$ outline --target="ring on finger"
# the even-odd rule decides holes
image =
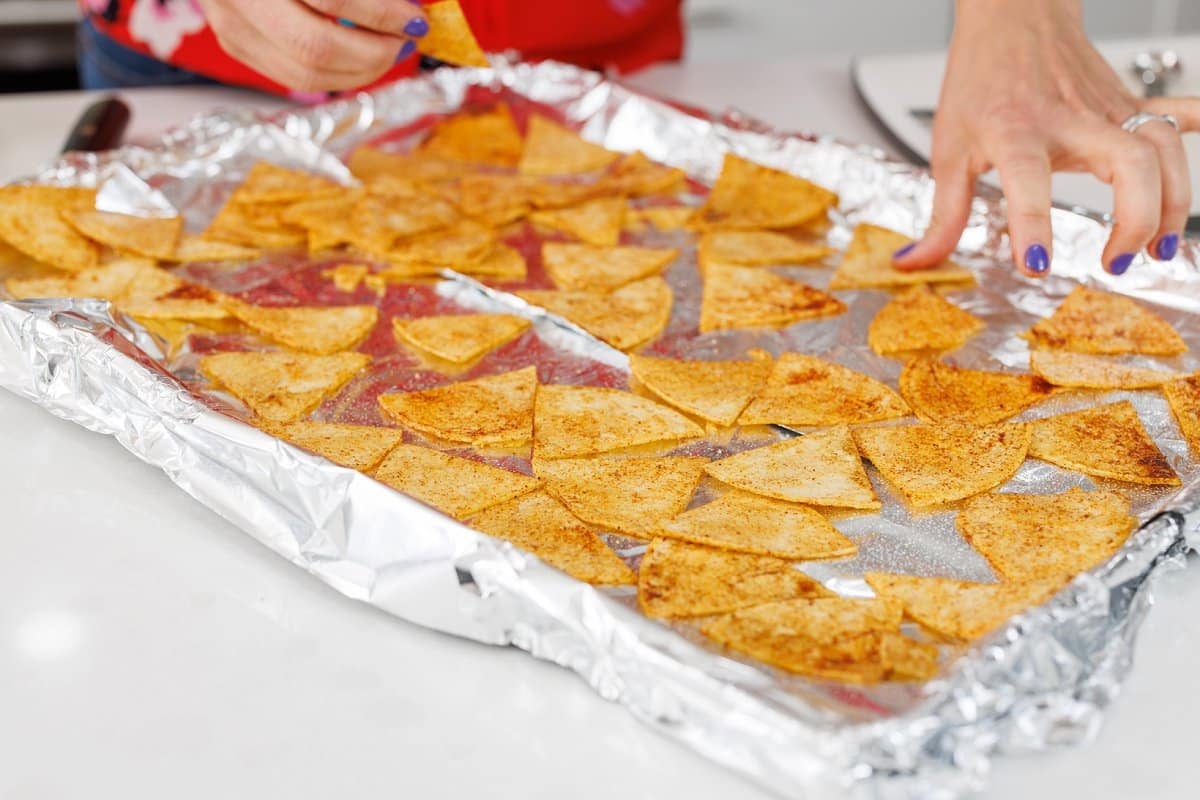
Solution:
[[[1151,122],[1163,122],[1171,126],[1178,132],[1180,128],[1178,120],[1173,116],[1169,114],[1158,114],[1142,111],[1133,114],[1123,121],[1120,126],[1122,130],[1131,133],[1135,132],[1144,125]]]

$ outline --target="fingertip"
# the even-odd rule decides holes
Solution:
[[[1042,243],[1032,243],[1014,254],[1014,259],[1020,266],[1023,273],[1030,277],[1043,277],[1049,273],[1051,266],[1051,255],[1048,249]]]
[[[1149,249],[1153,256],[1160,261],[1168,261],[1173,260],[1178,250],[1179,242],[1179,234],[1171,232],[1160,237]]]

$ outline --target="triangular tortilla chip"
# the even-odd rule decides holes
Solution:
[[[841,263],[837,268],[829,284],[831,290],[868,288],[884,288],[908,286],[916,284],[951,283],[961,285],[973,284],[976,280],[972,272],[950,261],[931,269],[901,272],[893,264],[893,253],[912,242],[910,238],[892,230],[863,222],[855,228],[852,240]]]
[[[212,322],[228,319],[231,315],[222,303],[222,296],[207,288],[184,280],[173,274],[158,268],[151,262],[145,262],[145,266],[137,273],[117,302],[122,311],[140,319],[173,319]]]
[[[442,254],[437,248],[419,247],[416,252],[407,238],[400,247],[396,243],[405,237],[415,237],[421,234],[441,231],[454,223],[459,217],[457,210],[449,203],[434,197],[411,198],[368,194],[356,202],[349,218],[351,241],[360,250],[371,255],[410,260],[433,260]],[[394,247],[399,247],[399,253],[392,252]]]
[[[35,185],[11,185],[0,188],[0,239],[46,265],[69,272],[76,272],[97,266],[99,262],[99,247],[81,234],[62,217],[62,212],[90,209],[94,207],[95,190]]]
[[[907,416],[910,412],[903,399],[886,385],[864,374],[813,356],[786,352],[776,362],[763,389],[742,414],[739,420],[741,425],[772,424],[800,427],[863,423]]]
[[[654,539],[640,562],[638,580],[638,596],[641,609],[649,616],[668,619],[706,616],[786,598],[817,597],[829,594],[821,584],[798,570],[786,561],[769,557],[738,553],[666,539]]]
[[[828,209],[838,203],[837,194],[797,176],[751,162],[729,152],[725,157],[722,170],[699,214],[700,221],[704,227],[745,230],[794,228],[824,217]]]
[[[796,322],[845,313],[846,304],[831,295],[807,285],[761,269],[714,264],[705,267],[699,329],[703,333],[726,329],[772,327],[783,327]]]
[[[266,338],[290,348],[314,354],[330,354],[350,349],[366,338],[376,324],[379,311],[373,306],[295,307],[268,308],[237,302],[232,302],[226,305],[231,313],[250,328]]]
[[[916,414],[925,421],[969,423],[982,426],[994,424],[1012,417],[1052,396],[1057,391],[1040,376],[976,370],[952,366],[934,358],[914,358],[905,365],[899,380],[900,392]]]
[[[166,217],[142,217],[95,210],[64,210],[63,215],[67,222],[89,239],[117,250],[157,259],[169,259],[174,255],[183,226],[182,216]]]
[[[312,199],[319,196],[339,194],[347,188],[328,179],[305,171],[287,168],[260,160],[251,169],[234,193],[234,201],[243,204],[287,203]]]
[[[951,350],[959,347],[987,326],[982,320],[953,304],[923,283],[902,292],[878,312],[868,328],[868,343],[874,352],[884,355],[920,350]]]
[[[639,150],[622,156],[614,165],[610,173],[601,179],[601,183],[612,193],[635,197],[663,194],[671,194],[681,188],[686,178],[684,170],[654,162]]]
[[[658,274],[678,257],[679,250],[638,247],[597,247],[586,245],[555,243],[545,243],[542,250],[543,261],[546,272],[560,289],[570,291],[609,291],[636,281]]]
[[[519,164],[519,170],[523,175],[538,176],[592,172],[606,167],[618,158],[619,154],[587,141],[574,132],[538,114],[532,114],[529,119],[524,152]]]
[[[564,504],[579,518],[602,529],[648,539],[665,520],[672,518],[686,508],[698,486],[706,459],[697,457],[635,458],[599,457],[534,462],[534,471],[545,483],[546,490]]]
[[[534,456],[537,460],[575,457],[597,454],[660,442],[674,442],[702,437],[704,431],[689,419],[662,405],[630,393],[614,389],[561,385],[540,386],[537,392],[534,427]]]
[[[140,259],[119,259],[109,263],[70,274],[59,272],[43,277],[11,278],[5,282],[5,287],[15,299],[52,298],[95,298],[116,301],[125,293],[127,287],[142,270],[148,267],[153,269],[153,263]]]
[[[493,227],[500,227],[524,218],[533,209],[529,190],[523,178],[516,175],[483,173],[467,175],[458,182],[458,194],[457,205],[469,216]]]
[[[287,207],[287,203],[246,204],[238,202],[236,192],[218,212],[201,236],[206,239],[264,249],[287,249],[304,247],[307,243],[307,234],[305,229],[282,222],[281,216]]]
[[[404,154],[386,152],[372,146],[359,146],[347,160],[347,166],[356,177],[365,182],[371,182],[383,176],[391,176],[415,181],[430,182],[455,180],[470,174],[474,167],[465,162],[446,159],[420,152]]]
[[[978,497],[966,503],[956,519],[957,529],[965,539],[983,555],[1002,578],[1012,581],[1027,581],[1056,577],[1071,578],[1106,561],[1119,549],[1137,524],[1129,512],[1129,500],[1116,492],[1073,489],[1059,495],[991,494]]]
[[[1011,424],[988,427],[977,427],[945,423],[940,425],[912,425],[859,429],[854,432],[854,439],[860,452],[903,497],[912,506],[919,509],[940,505],[995,489],[1014,475],[1025,459],[1030,443],[1029,425]]]
[[[489,508],[468,522],[471,526],[488,535],[505,540],[535,555],[545,562],[582,581],[602,585],[628,585],[636,583],[635,573],[590,528],[570,513],[563,505],[543,491],[535,491]]]
[[[476,515],[486,509],[533,491],[541,484],[537,479],[495,467],[473,460],[410,444],[399,444],[384,460],[375,472],[375,479],[429,505],[456,519],[462,520]]]
[[[235,320],[228,318],[221,320],[201,320],[134,316],[135,321],[166,344],[165,352],[168,357],[174,356],[191,336],[196,335],[202,336],[235,333],[240,329],[240,324]]]
[[[1174,329],[1154,313],[1128,297],[1080,286],[1074,289],[1051,316],[1036,323],[1025,335],[1033,346],[1092,354],[1113,355],[1136,353],[1152,355],[1174,355],[1188,351],[1187,345]]]
[[[631,371],[644,388],[665,402],[687,413],[718,425],[726,427],[733,425],[742,411],[758,393],[772,369],[772,363],[765,361],[682,361],[633,355],[630,359]]]
[[[975,583],[939,577],[925,577],[880,573],[866,573],[866,581],[879,596],[903,602],[906,615],[926,628],[948,638],[969,641],[979,638],[1004,624],[1009,618],[1049,599],[1066,584],[1063,578],[1055,577],[1025,582],[1010,582],[995,584]]]
[[[466,272],[493,252],[496,246],[496,235],[494,231],[476,222],[464,220],[450,227],[403,239],[387,252],[387,259],[393,263],[418,262],[435,264]]]
[[[704,471],[718,480],[745,491],[776,499],[790,502],[859,509],[880,509],[881,505],[871,485],[848,429],[843,426],[828,430],[795,437],[770,445],[749,450],[709,464]]]
[[[191,262],[220,261],[248,261],[258,257],[259,251],[253,248],[184,233],[181,237],[174,253],[167,260],[186,263]]]
[[[340,292],[351,293],[356,291],[370,273],[370,268],[363,264],[345,263],[322,271],[321,276],[330,280]]]
[[[346,353],[324,356],[274,352],[232,352],[203,357],[199,363],[200,371],[213,382],[225,388],[259,416],[273,422],[293,422],[309,414],[371,362],[370,356],[357,353]]]
[[[637,231],[647,224],[661,231],[672,231],[684,229],[690,224],[696,212],[695,208],[687,206],[654,206],[628,209],[625,219],[626,227]]]
[[[663,279],[655,276],[628,284],[610,293],[591,291],[558,291],[532,290],[515,292],[525,301],[564,318],[617,349],[630,350],[650,341],[662,333],[670,319],[673,295],[669,287]]]
[[[420,52],[427,56],[454,65],[469,67],[489,67],[489,62],[470,27],[458,0],[440,0],[423,6],[423,10],[429,22],[429,32],[417,41]]]
[[[741,266],[787,265],[806,264],[820,260],[836,251],[824,245],[802,242],[784,234],[765,231],[720,231],[703,234],[698,245],[699,260],[702,267],[714,263]]]
[[[525,279],[527,274],[527,266],[524,256],[516,249],[507,245],[498,244],[477,263],[456,265],[455,269],[469,275],[501,281],[521,281]]]
[[[375,426],[337,424],[314,422],[296,422],[288,424],[267,424],[262,426],[265,431],[304,449],[309,450],[341,466],[360,471],[370,471],[380,464],[387,454],[403,440],[403,433],[400,429]]]
[[[627,203],[623,196],[596,199],[572,208],[536,211],[529,218],[534,223],[570,234],[586,244],[601,247],[616,247],[623,227]]]
[[[805,506],[771,499],[735,490],[729,492],[706,504],[685,512],[661,525],[659,529],[661,536],[719,548],[792,560],[832,559],[855,556],[858,548],[817,511]]]
[[[421,145],[420,151],[432,156],[474,163],[515,167],[520,159],[524,145],[523,139],[506,103],[500,103],[482,112],[467,112],[463,111],[440,122]]]
[[[399,423],[426,434],[450,441],[467,443],[475,445],[502,444],[521,445],[530,442],[532,435],[534,396],[537,389],[537,367],[531,366],[524,369],[421,391],[380,395],[378,401],[384,412]]]
[[[1186,441],[1193,453],[1200,453],[1200,376],[1193,376],[1170,382],[1163,387],[1163,393]]]
[[[1179,477],[1144,428],[1136,411],[1129,401],[1120,402],[1039,419],[1031,422],[1032,438],[1029,455],[1067,469],[1094,476],[1146,485],[1181,486]]]
[[[1160,386],[1178,377],[1179,374],[1121,364],[1099,356],[1056,350],[1033,350],[1030,354],[1030,367],[1033,372],[1055,386],[1100,389],[1140,389]]]
[[[522,317],[503,314],[470,314],[437,316],[414,319],[394,318],[393,323],[394,333],[398,341],[409,345],[426,354],[459,364],[468,363],[518,337],[528,329],[531,323]]]

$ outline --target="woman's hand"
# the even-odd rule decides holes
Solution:
[[[931,225],[920,242],[895,256],[898,269],[919,269],[934,266],[954,250],[968,219],[976,177],[992,168],[997,169],[1007,203],[1009,232],[1014,262],[1029,276],[1046,274],[1051,261],[1051,175],[1053,171],[1087,171],[1113,186],[1115,225],[1103,254],[1103,265],[1111,274],[1123,274],[1141,249],[1164,261],[1174,257],[1190,209],[1191,183],[1180,133],[1164,121],[1150,121],[1133,133],[1122,130],[1121,123],[1139,111],[1175,115],[1183,130],[1200,130],[1200,98],[1140,99],[1130,93],[1084,35],[1080,0],[958,0],[956,24],[933,128],[931,167],[936,186]]]
[[[222,48],[243,63],[295,91],[312,92],[344,90],[366,85],[380,77],[401,57],[411,54],[415,48],[413,41],[428,33],[428,24],[418,4],[404,0],[198,0]]]

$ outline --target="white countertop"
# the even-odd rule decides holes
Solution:
[[[139,462],[111,440],[67,423],[14,396],[0,391],[0,531],[5,550],[0,563],[0,686],[7,687],[0,734],[0,798],[170,798],[176,800],[249,797],[324,800],[334,797],[655,799],[686,796],[698,800],[767,797],[737,777],[643,727],[622,709],[601,700],[574,675],[510,649],[488,648],[411,626],[341,596],[277,557],[174,487],[162,473]],[[1200,699],[1190,688],[1200,656],[1200,574],[1170,575],[1141,637],[1134,674],[1095,743],[1086,749],[998,762],[988,798],[1194,798],[1191,770]],[[886,147],[852,93],[845,58],[781,63],[656,68],[634,81],[647,90],[716,109],[732,105],[786,128],[811,128]],[[29,172],[54,153],[88,96],[66,94],[0,98],[0,180]],[[134,111],[133,137],[143,140],[207,107],[279,102],[234,91],[170,89],[127,93]]]

